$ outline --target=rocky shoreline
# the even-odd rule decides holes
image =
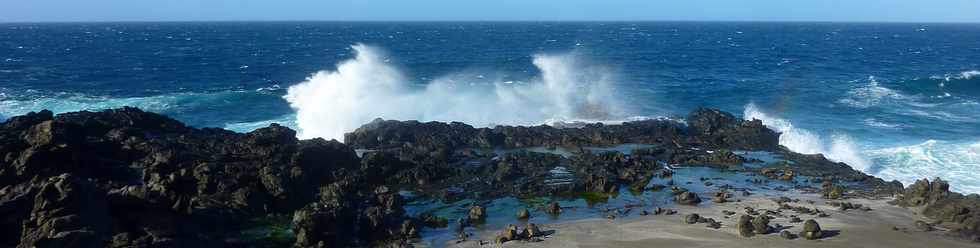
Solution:
[[[862,208],[841,200],[889,198],[894,205],[912,209],[933,220],[916,226],[940,229],[967,240],[976,240],[980,232],[980,196],[949,192],[949,185],[940,179],[919,181],[905,188],[898,182],[887,182],[817,155],[796,154],[778,145],[778,134],[756,121],[745,121],[718,110],[703,108],[692,111],[684,120],[645,120],[614,125],[588,124],[553,127],[549,126],[476,128],[462,123],[375,120],[346,135],[344,143],[319,139],[297,140],[295,131],[275,124],[245,134],[212,128],[194,129],[168,117],[131,108],[92,112],[77,112],[53,115],[49,110],[13,117],[0,125],[0,234],[0,247],[408,247],[425,238],[426,230],[451,229],[457,239],[472,239],[471,227],[483,225],[488,215],[504,215],[519,221],[521,211],[501,213],[486,209],[497,198],[539,199],[522,205],[526,213],[547,213],[559,219],[565,214],[558,202],[630,193],[657,192],[669,194],[668,203],[684,205],[724,204],[740,194],[749,195],[762,189],[816,193],[848,208]],[[505,227],[496,241],[535,241],[550,232],[530,223]],[[706,177],[681,183],[678,178],[685,168],[705,168],[749,177],[738,182]],[[772,214],[745,212],[738,218],[749,233],[773,234],[766,224]],[[459,203],[466,216],[445,216],[436,211],[415,211],[415,202]],[[619,205],[610,216],[662,214],[670,210],[651,205]],[[818,227],[791,235],[817,239],[823,238]],[[693,215],[693,222],[712,226],[712,220]],[[787,211],[811,211],[802,208],[786,201]],[[749,155],[757,153],[778,159],[771,160]],[[782,182],[774,188],[769,182]]]

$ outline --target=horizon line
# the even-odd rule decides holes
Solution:
[[[781,23],[830,23],[853,24],[980,24],[980,21],[865,21],[857,20],[853,21],[833,20],[665,20],[617,20],[613,19],[605,20],[440,20],[436,19],[428,20],[284,20],[242,20],[228,19],[226,20],[111,20],[81,21],[6,21],[0,20],[0,24],[71,24],[102,23],[292,23],[307,22],[311,23],[315,22],[350,23],[600,23],[604,22],[613,23],[652,23],[656,22],[667,23]]]

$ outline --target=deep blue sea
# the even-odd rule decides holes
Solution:
[[[44,109],[60,112],[132,106],[169,115],[197,127],[222,127],[244,132],[277,122],[299,129],[302,138],[318,137],[335,138],[374,118],[464,121],[478,126],[586,121],[616,122],[625,120],[680,117],[698,106],[716,107],[746,118],[756,118],[782,133],[781,144],[801,153],[821,153],[880,177],[909,183],[919,178],[938,176],[951,181],[955,191],[980,193],[980,82],[980,24],[737,23],[657,22],[564,23],[512,22],[368,23],[292,22],[224,23],[144,23],[0,24],[0,119]]]

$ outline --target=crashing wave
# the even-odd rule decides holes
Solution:
[[[613,75],[605,68],[585,64],[574,55],[535,55],[532,63],[540,70],[540,76],[523,84],[508,83],[504,81],[480,84],[459,80],[457,75],[450,75],[425,83],[421,89],[415,88],[399,69],[387,62],[388,58],[377,48],[360,44],[352,46],[357,57],[338,64],[335,71],[320,71],[308,77],[306,81],[289,87],[285,98],[296,112],[296,122],[301,138],[323,137],[341,140],[344,134],[376,118],[407,120],[436,121],[459,121],[478,126],[487,126],[500,124],[513,125],[533,125],[556,119],[573,120],[579,119],[592,120],[615,119],[622,116],[626,116],[613,89]]]
[[[822,137],[808,130],[794,126],[790,121],[768,115],[761,110],[753,103],[749,103],[745,107],[743,118],[747,120],[757,119],[762,121],[764,125],[780,133],[779,140],[779,144],[795,152],[805,154],[822,154],[832,161],[839,162],[843,162],[858,170],[866,171],[871,163],[860,155],[860,151],[853,139],[846,135],[842,134],[835,134],[830,136],[830,145],[825,144]]]
[[[980,193],[980,178],[976,178],[976,173],[980,168],[980,141],[972,142],[955,142],[932,140],[928,140],[919,144],[870,150],[865,153],[875,164],[882,165],[874,167],[870,172],[880,177],[891,180],[898,180],[906,184],[912,183],[917,179],[939,177],[957,183],[951,184],[952,190],[959,192],[972,193]]]

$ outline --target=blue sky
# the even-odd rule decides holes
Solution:
[[[871,22],[980,22],[980,0],[719,0],[491,0],[351,0],[347,1],[323,0],[0,0],[0,22],[89,21],[197,21],[220,20],[330,20],[383,21],[406,20],[416,21],[447,20],[475,20],[479,21],[502,20],[514,21],[579,20],[693,20],[716,21],[848,21]]]

